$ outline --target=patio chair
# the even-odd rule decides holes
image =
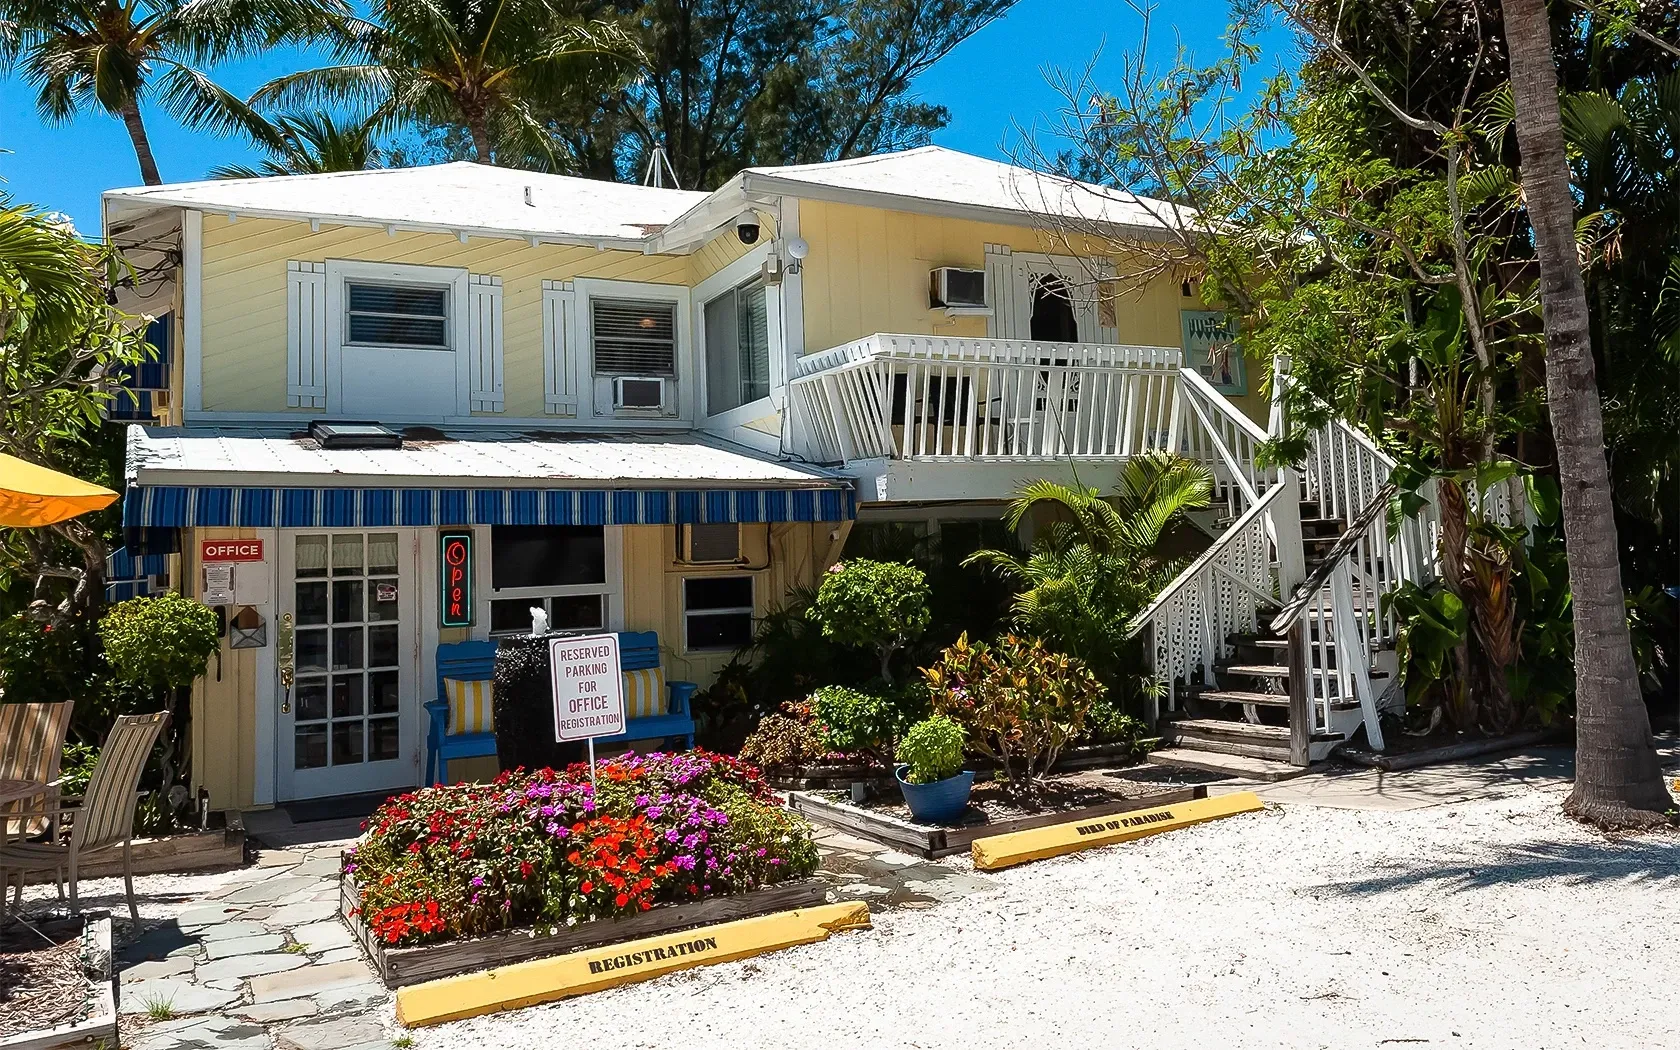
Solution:
[[[57,703],[0,703],[0,779],[15,779],[52,785],[59,779],[64,743],[73,708],[71,700]],[[36,836],[52,830],[51,818],[11,816],[31,810],[51,811],[56,799],[56,789],[51,794],[0,805],[0,838],[18,838]]]
[[[78,867],[86,855],[121,842],[123,849],[124,882],[131,919],[139,920],[133,888],[131,844],[139,781],[158,735],[170,720],[168,711],[119,717],[107,737],[79,808],[61,810],[74,816],[67,843],[11,841],[0,845],[0,895],[8,878],[16,877],[15,907],[20,907],[25,873],[50,869],[62,875],[67,869],[71,912],[79,914]]]

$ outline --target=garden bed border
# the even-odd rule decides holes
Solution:
[[[1398,772],[1438,763],[1479,757],[1499,752],[1514,751],[1550,742],[1558,734],[1553,730],[1535,730],[1515,733],[1497,737],[1489,737],[1414,751],[1392,754],[1344,749],[1337,752],[1337,756],[1353,764],[1388,772]]]
[[[353,875],[341,874],[339,913],[386,986],[392,989],[467,972],[568,953],[575,949],[615,943],[774,912],[817,906],[827,902],[828,883],[816,876],[778,884],[745,893],[656,906],[645,913],[614,919],[592,920],[548,934],[525,929],[507,930],[468,939],[405,947],[389,947],[380,943],[365,922],[353,913],[360,900]]]
[[[90,985],[91,1004],[86,1018],[77,1023],[0,1038],[0,1050],[50,1050],[87,1044],[119,1046],[119,1035],[112,941],[112,922],[108,912],[84,912],[82,939],[84,974]]]
[[[1062,823],[1082,821],[1129,811],[1201,799],[1207,797],[1207,785],[1194,785],[1111,801],[1077,809],[1041,813],[989,823],[948,828],[917,824],[891,815],[797,791],[789,793],[789,807],[810,819],[931,860],[970,850],[973,840]]]

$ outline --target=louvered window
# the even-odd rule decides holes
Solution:
[[[595,373],[655,376],[674,376],[676,347],[676,308],[674,303],[605,299],[592,299],[591,304],[591,329]]]
[[[357,345],[450,350],[448,334],[448,288],[439,286],[394,285],[350,282],[347,287],[348,313],[348,342]]]

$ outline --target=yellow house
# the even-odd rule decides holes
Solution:
[[[1058,473],[1106,487],[1125,458],[1158,447],[1232,461],[1221,486],[1251,489],[1258,382],[1184,282],[1167,277],[1118,295],[1127,262],[1078,228],[1142,236],[1161,232],[1158,203],[933,147],[859,160],[745,171],[712,194],[623,185],[470,164],[111,190],[104,196],[106,235],[143,264],[125,305],[170,317],[168,370],[145,402],[150,421],[130,427],[125,512],[131,555],[170,551],[179,587],[226,612],[224,651],[193,700],[192,770],[216,809],[238,809],[419,784],[438,645],[529,632],[535,607],[560,631],[656,631],[667,676],[707,684],[764,614],[835,561],[853,521],[990,518],[1023,480]]]

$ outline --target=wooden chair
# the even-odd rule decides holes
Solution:
[[[121,842],[123,849],[124,881],[131,919],[139,920],[132,881],[132,840],[139,781],[157,738],[170,719],[168,711],[141,715],[120,716],[107,736],[80,807],[62,811],[73,815],[68,843],[11,841],[0,845],[0,894],[7,879],[16,876],[14,907],[21,906],[24,875],[30,871],[68,872],[71,914],[79,913],[78,868],[86,855]]]
[[[74,703],[65,701],[57,703],[0,703],[0,779],[14,779],[54,785],[59,778],[64,745]],[[50,818],[11,816],[31,811],[50,811],[56,803],[56,789],[47,795],[0,805],[0,838],[20,838],[39,835],[52,829]]]

